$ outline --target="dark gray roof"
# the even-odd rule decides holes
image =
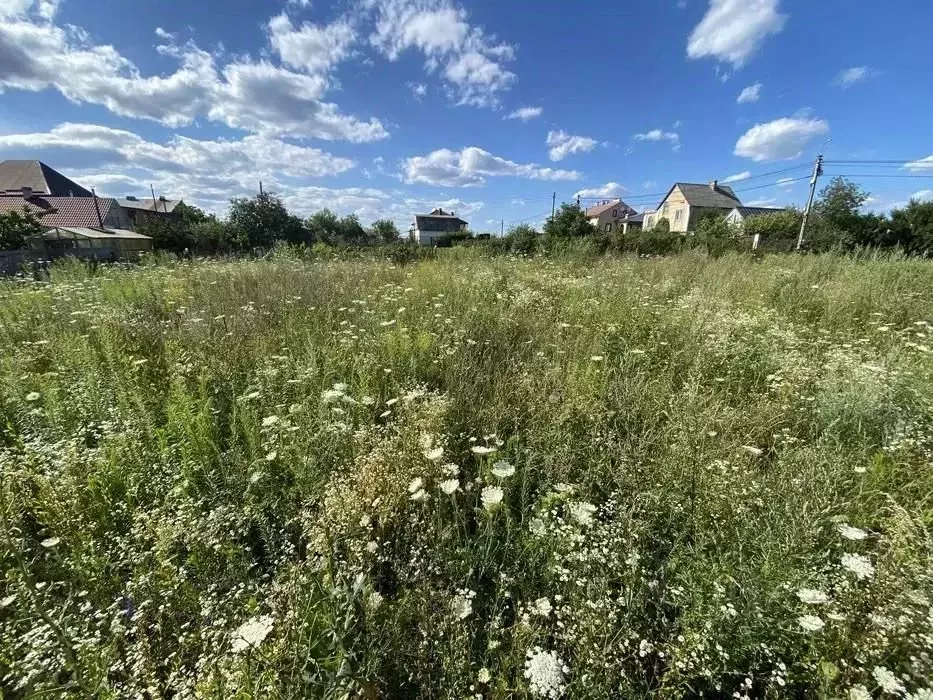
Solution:
[[[151,212],[156,211],[160,213],[172,213],[177,206],[182,203],[182,200],[158,199],[157,204],[149,197],[138,198],[132,197],[118,199],[119,204],[126,209],[131,209]]]
[[[684,183],[675,183],[662,201],[662,205],[667,199],[675,188],[679,188],[689,205],[694,207],[732,209],[741,206],[741,202],[730,187],[723,185],[716,185],[715,189],[708,184]]]
[[[34,194],[65,197],[71,196],[78,197],[92,197],[91,192],[42,162],[37,160],[5,160],[0,163],[0,191],[21,191],[23,187],[31,188]]]
[[[454,215],[436,215],[432,214],[428,215],[414,215],[419,228],[421,228],[421,223],[425,220],[452,221],[466,225],[469,223]]]
[[[784,211],[784,208],[764,207],[743,207],[735,207],[743,219],[752,218],[763,215]]]
[[[626,217],[621,221],[631,223],[643,223],[645,215],[644,213],[640,213],[638,214],[634,214]]]

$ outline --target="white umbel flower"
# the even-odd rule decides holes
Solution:
[[[889,694],[902,695],[906,692],[906,688],[896,675],[884,666],[875,666],[872,672],[873,677],[883,692]]]
[[[503,460],[501,460],[494,463],[492,470],[493,475],[499,478],[507,478],[511,476],[515,473],[515,467],[508,462]]]
[[[488,668],[483,667],[478,670],[477,676],[477,683],[484,685],[488,684],[492,678],[491,673]]]
[[[807,604],[815,605],[824,604],[829,601],[828,595],[824,592],[817,589],[802,588],[798,590],[797,595],[800,601]]]
[[[460,485],[458,479],[451,479],[440,482],[439,487],[441,491],[447,495],[451,495],[458,491]]]
[[[582,526],[587,526],[591,524],[597,507],[587,502],[575,501],[568,504],[569,513],[572,519]]]
[[[471,451],[475,454],[479,456],[484,456],[492,454],[497,451],[497,447],[485,446],[471,446]]]
[[[422,489],[424,484],[422,477],[417,477],[411,481],[408,487],[409,493],[413,494]]]
[[[544,651],[539,646],[527,652],[524,667],[524,676],[527,680],[530,694],[537,697],[555,699],[562,696],[566,689],[565,675],[569,670],[563,662],[554,651]]]
[[[868,534],[865,530],[843,523],[836,526],[841,536],[848,540],[859,541],[866,539]]]
[[[875,571],[874,567],[868,558],[859,554],[846,553],[841,556],[841,564],[859,580],[870,579],[874,576]]]
[[[436,462],[443,458],[444,453],[444,449],[441,447],[434,447],[436,448],[425,450],[423,453],[426,459],[433,462]]]
[[[544,617],[549,617],[549,616],[553,609],[552,604],[546,596],[535,600],[532,609],[535,614]]]
[[[495,486],[487,486],[482,489],[481,496],[482,506],[489,511],[493,510],[500,505],[504,495],[502,488]]]
[[[808,632],[818,632],[822,630],[825,625],[825,623],[820,617],[812,615],[803,615],[797,618],[798,623],[802,629]]]
[[[254,647],[258,647],[272,631],[274,622],[272,617],[267,615],[252,618],[243,623],[233,634],[232,640],[232,651],[235,653],[240,653]]]
[[[848,700],[872,700],[872,697],[866,686],[859,684],[849,689],[848,694]]]

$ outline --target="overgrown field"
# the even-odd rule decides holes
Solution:
[[[0,682],[4,697],[198,698],[817,697],[933,697],[933,305],[933,261],[828,257],[708,258],[695,252],[665,259],[523,260],[453,250],[407,267],[363,260],[199,262],[128,269],[58,268],[50,281],[0,283]]]

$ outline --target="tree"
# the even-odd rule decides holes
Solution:
[[[509,243],[509,247],[512,253],[523,255],[533,255],[537,249],[540,237],[537,231],[531,226],[527,224],[520,224],[509,229],[506,238]]]
[[[373,222],[371,226],[370,233],[373,238],[384,243],[392,243],[400,238],[400,233],[393,220],[386,219],[381,219]]]
[[[549,237],[575,237],[589,235],[594,232],[594,228],[587,219],[584,212],[575,205],[563,203],[557,213],[544,224],[544,234]]]
[[[749,236],[759,235],[761,241],[789,240],[797,238],[801,225],[802,213],[795,209],[785,209],[747,219],[744,223],[744,233]]]
[[[895,242],[894,244],[903,246],[907,252],[918,255],[933,256],[933,201],[927,202],[922,202],[918,200],[911,200],[906,208],[893,210],[890,215],[890,220],[887,232]]]
[[[341,226],[340,221],[336,214],[326,208],[308,218],[305,225],[312,239],[313,240],[331,244],[337,243],[341,234]]]
[[[355,214],[351,214],[344,217],[340,220],[338,225],[340,242],[346,245],[366,245],[369,241],[369,237],[366,231],[362,226],[358,218]]]
[[[250,198],[232,199],[229,217],[230,226],[237,232],[238,237],[245,241],[250,247],[267,247],[277,240],[282,240],[294,243],[310,243],[311,238],[300,219],[289,213],[281,199],[272,194],[262,193]]]
[[[652,229],[654,231],[658,233],[664,233],[662,234],[670,233],[670,221],[665,217],[661,217],[655,224]]]
[[[13,210],[0,214],[0,250],[14,250],[22,248],[25,244],[26,237],[42,232],[42,227],[37,218],[24,207],[22,213]]]

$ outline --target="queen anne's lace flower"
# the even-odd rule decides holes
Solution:
[[[864,685],[859,684],[849,689],[848,694],[849,700],[872,700],[871,694]]]
[[[818,632],[822,630],[825,625],[825,623],[820,617],[812,615],[803,615],[797,618],[798,623],[802,629],[808,632]]]
[[[538,615],[544,617],[548,617],[553,609],[551,602],[547,597],[543,597],[536,600],[533,605],[533,612]]]
[[[515,467],[505,460],[501,460],[494,463],[492,470],[493,475],[499,478],[507,478],[511,476],[515,473]]]
[[[883,692],[891,694],[902,695],[906,692],[905,687],[895,674],[885,667],[881,666],[875,666],[872,672],[873,677]]]
[[[852,573],[860,580],[872,578],[875,572],[874,567],[868,558],[859,554],[846,553],[842,555],[841,560],[842,566]]]
[[[489,446],[474,446],[470,449],[473,453],[479,456],[485,456],[496,452],[498,448]]]
[[[483,506],[486,510],[493,510],[501,503],[504,494],[502,489],[500,487],[492,486],[483,487],[481,494],[481,499]]]
[[[797,591],[797,595],[801,602],[808,604],[826,604],[829,600],[828,595],[823,591],[816,589],[803,588]]]
[[[456,479],[451,479],[440,482],[439,487],[442,492],[448,495],[451,495],[456,492],[459,488],[459,481]]]
[[[434,447],[436,448],[425,450],[424,455],[427,460],[436,462],[443,458],[444,453],[444,449],[441,447]]]
[[[869,535],[865,530],[843,523],[836,526],[841,536],[849,540],[858,541],[864,540]]]
[[[527,652],[524,667],[524,677],[528,680],[529,692],[534,696],[554,699],[562,696],[566,688],[564,675],[570,671],[554,651],[544,651],[539,646]]]
[[[582,526],[587,526],[592,523],[593,515],[597,508],[591,503],[574,501],[568,504],[569,512],[572,519]]]
[[[413,494],[422,489],[424,483],[422,478],[417,477],[411,481],[408,487],[409,493]]]
[[[235,653],[240,653],[250,648],[257,647],[260,645],[273,629],[273,617],[266,615],[262,616],[254,617],[248,620],[244,623],[233,633],[232,650]]]

